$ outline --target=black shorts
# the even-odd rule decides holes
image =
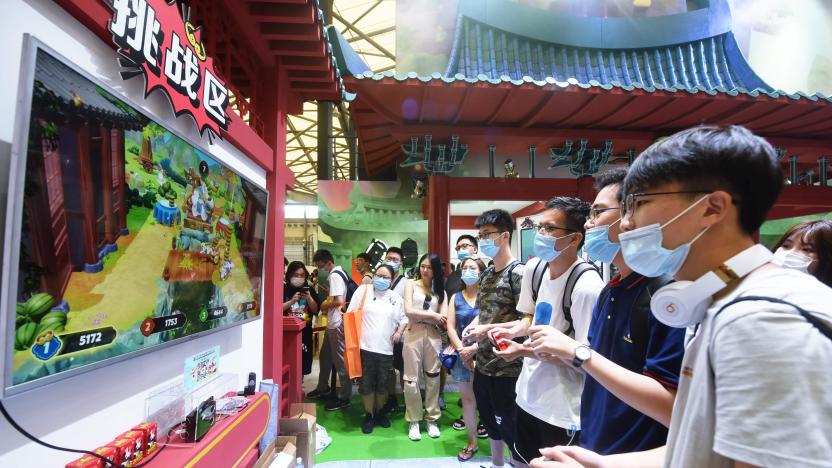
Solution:
[[[528,413],[518,406],[516,412],[516,418],[515,423],[517,432],[516,447],[512,447],[513,453],[517,453],[522,457],[519,461],[529,462],[533,459],[541,456],[539,449],[554,446],[576,444],[579,439],[579,431],[573,432],[563,428],[549,424]]]
[[[388,374],[392,366],[392,355],[388,355],[367,351],[361,348],[360,352],[361,358],[362,375],[359,386],[359,392],[361,395],[382,394],[387,395],[387,382]]]
[[[488,433],[489,438],[495,440],[503,440],[515,455],[514,443],[516,439],[515,415],[516,409],[516,394],[515,390],[517,377],[494,377],[485,375],[475,370],[473,381],[473,388],[481,421]]]
[[[402,375],[404,372],[403,349],[403,344],[404,338],[402,337],[399,343],[394,343],[393,348],[393,368],[397,369]]]

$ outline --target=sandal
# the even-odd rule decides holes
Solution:
[[[458,418],[453,422],[452,427],[455,430],[460,431],[465,430],[466,426],[465,422],[462,418]]]
[[[471,460],[478,451],[478,448],[465,447],[457,456],[459,462],[465,462]]]
[[[488,433],[487,430],[483,424],[478,424],[477,429],[477,438],[483,439],[488,437]]]

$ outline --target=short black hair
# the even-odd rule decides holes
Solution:
[[[583,245],[583,236],[585,236],[585,231],[584,224],[589,213],[591,205],[584,201],[574,197],[554,197],[545,204],[545,210],[555,209],[563,212],[566,218],[566,227],[573,232],[577,232],[583,235],[578,248]]]
[[[287,267],[289,263],[288,259],[284,255],[284,267]]]
[[[358,259],[362,259],[369,263],[371,263],[371,257],[366,253],[360,253],[355,257]]]
[[[334,258],[330,251],[325,249],[320,249],[314,253],[313,258],[313,262],[318,263],[316,262],[321,262],[325,263],[334,262]]]
[[[494,226],[502,232],[508,232],[510,241],[512,237],[514,228],[514,222],[509,212],[501,209],[493,209],[485,212],[478,216],[475,222],[475,227],[479,228],[483,226],[490,225]]]
[[[474,246],[478,248],[478,243],[477,239],[473,236],[468,234],[462,234],[464,235],[460,235],[456,241],[456,244],[459,244],[460,241],[464,239],[472,242]]]
[[[403,261],[404,257],[403,252],[400,248],[393,246],[394,247],[389,247],[386,252],[385,256],[386,258],[386,254],[393,253],[398,254]]]
[[[620,203],[623,199],[623,195],[624,181],[627,175],[628,171],[626,168],[621,167],[608,170],[595,176],[595,181],[594,188],[597,193],[609,186],[617,185],[618,187],[617,196]]]
[[[728,192],[737,206],[740,226],[745,233],[752,234],[758,230],[783,188],[783,173],[777,159],[775,150],[770,143],[741,126],[700,125],[674,134],[651,145],[635,160],[625,179],[624,188],[626,194],[642,192],[661,184],[674,182],[680,184],[683,190],[724,191]]]

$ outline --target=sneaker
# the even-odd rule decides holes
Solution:
[[[318,389],[314,389],[314,390],[310,392],[305,396],[309,399],[317,399],[322,397],[330,392],[329,388],[324,390]]]
[[[483,439],[488,438],[488,434],[487,430],[484,425],[481,422],[477,427],[477,438]]]
[[[349,406],[350,402],[346,400],[337,399],[325,405],[325,410],[329,411],[333,411],[340,410]]]
[[[453,422],[452,427],[454,430],[461,431],[465,430],[466,426],[465,421],[461,418],[459,418]]]
[[[428,434],[431,438],[436,438],[440,437],[440,431],[436,423],[431,421],[427,422]]]
[[[421,439],[420,429],[419,426],[419,422],[411,422],[410,425],[408,436],[410,440],[415,441],[420,441]]]
[[[386,428],[388,428],[392,425],[386,415],[382,412],[379,413],[374,416],[374,420],[375,424],[381,427]]]
[[[445,411],[446,409],[446,404],[444,394],[440,394],[438,398],[439,403],[439,407],[441,411]]]
[[[364,420],[361,427],[362,427],[362,432],[366,434],[372,433],[374,425],[374,419],[372,414],[368,413],[366,413]]]

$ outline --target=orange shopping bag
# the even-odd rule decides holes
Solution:
[[[365,289],[358,307],[355,310],[344,313],[343,319],[345,339],[345,346],[344,359],[349,378],[353,379],[362,377],[362,372],[360,352],[360,345],[362,318],[364,304],[369,287]]]

